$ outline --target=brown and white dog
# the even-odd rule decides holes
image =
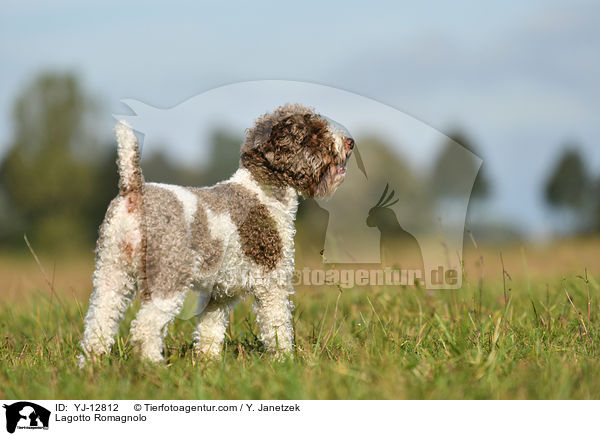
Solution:
[[[300,105],[285,105],[259,118],[249,131],[241,150],[240,166],[230,179],[208,188],[185,187],[144,182],[139,163],[138,143],[132,129],[122,121],[115,128],[118,143],[119,195],[111,202],[100,230],[93,283],[94,287],[85,321],[81,360],[111,351],[121,318],[138,290],[141,301],[141,308],[131,326],[131,338],[148,360],[162,361],[163,341],[168,326],[181,309],[187,292],[193,290],[199,293],[201,313],[194,337],[196,352],[210,358],[218,357],[222,348],[229,312],[240,298],[252,293],[255,298],[254,308],[261,339],[267,350],[279,355],[289,354],[293,349],[291,293],[294,263],[294,223],[299,195],[318,197],[331,195],[344,179],[348,159],[355,144],[352,139],[315,112]]]

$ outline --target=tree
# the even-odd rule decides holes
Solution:
[[[11,210],[11,234],[1,235],[5,239],[21,239],[24,232],[45,248],[55,248],[87,242],[93,234],[90,230],[90,218],[93,209],[94,195],[98,176],[94,160],[89,153],[96,141],[87,124],[95,105],[91,99],[84,94],[76,77],[70,74],[43,74],[33,81],[17,98],[13,108],[14,136],[6,155],[0,166],[0,183],[3,187],[5,207]]]
[[[204,184],[211,185],[229,177],[235,172],[239,165],[240,154],[240,150],[243,139],[223,128],[217,128],[212,132],[211,139],[211,149],[210,164],[205,166],[202,171],[202,180]]]
[[[588,173],[583,159],[576,144],[567,144],[564,152],[558,160],[545,185],[545,199],[548,204],[556,209],[569,212],[580,230],[599,230],[598,215],[600,209],[600,183],[594,181]]]
[[[598,178],[595,183],[595,185],[592,193],[592,197],[595,202],[595,209],[593,212],[593,214],[591,226],[592,230],[596,232],[600,232],[600,178]]]
[[[476,155],[478,154],[470,139],[463,131],[455,130],[448,135],[448,139],[444,145],[434,167],[433,178],[433,190],[438,197],[452,198],[462,194],[463,190],[459,179],[464,175],[472,173],[472,169],[476,164],[474,160],[470,159],[465,159],[463,154],[456,152],[456,144],[458,144],[472,153]],[[483,166],[479,170],[471,191],[471,199],[483,199],[487,197],[491,190],[489,182]]]
[[[583,206],[590,181],[582,158],[578,150],[570,146],[563,154],[558,161],[546,184],[545,193],[546,200],[550,205],[558,208],[565,207],[570,209],[577,210]]]

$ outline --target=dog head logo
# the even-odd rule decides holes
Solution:
[[[146,155],[159,150],[159,146],[166,144],[186,161],[205,160],[212,154],[207,145],[215,128],[226,126],[238,130],[242,144],[252,132],[243,130],[252,125],[256,115],[287,102],[305,104],[339,125],[353,140],[354,149],[349,160],[332,169],[330,183],[318,187],[339,186],[332,198],[322,199],[317,195],[305,202],[305,210],[300,207],[299,216],[309,208],[312,214],[306,229],[296,228],[299,236],[304,232],[313,245],[306,250],[314,254],[317,261],[355,269],[384,267],[421,270],[422,284],[428,289],[456,289],[462,286],[461,266],[464,230],[471,191],[482,162],[475,154],[424,123],[396,109],[365,97],[335,88],[303,82],[265,80],[232,84],[207,91],[169,109],[158,109],[132,99],[122,100],[136,115],[114,115],[130,123],[135,130],[143,134]],[[223,122],[216,122],[216,114],[223,114]],[[297,254],[297,266],[302,266],[298,260],[307,258]],[[346,178],[343,184],[336,182],[342,175]],[[214,149],[215,156],[224,152]],[[440,174],[451,176],[440,179]],[[297,247],[298,254],[304,247]]]
[[[48,429],[51,412],[45,408],[34,403],[22,401],[8,405],[4,405],[6,417],[6,428],[9,433],[14,433],[16,429]]]

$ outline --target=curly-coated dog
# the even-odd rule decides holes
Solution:
[[[294,263],[294,224],[299,195],[318,197],[331,195],[344,179],[348,160],[354,145],[353,139],[311,109],[289,104],[261,117],[249,131],[241,150],[240,166],[230,179],[207,188],[197,188],[144,182],[139,163],[138,143],[132,129],[122,121],[115,128],[118,144],[119,194],[111,203],[99,232],[92,296],[86,317],[81,360],[110,351],[122,316],[138,290],[142,305],[131,327],[131,340],[150,361],[163,361],[163,341],[168,326],[181,309],[187,292],[193,290],[199,293],[202,309],[194,336],[196,352],[209,358],[218,357],[222,348],[229,312],[239,299],[249,294],[255,297],[254,308],[262,342],[267,350],[281,356],[289,354],[293,349],[291,293]]]

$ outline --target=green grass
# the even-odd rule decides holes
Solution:
[[[51,301],[41,292],[31,303],[5,304],[0,313],[0,397],[7,399],[133,399],[138,398],[189,399],[574,399],[600,398],[600,352],[598,344],[600,330],[599,283],[591,276],[587,285],[581,277],[572,276],[557,282],[518,283],[508,280],[505,289],[501,281],[488,285],[466,284],[462,290],[430,292],[415,289],[365,288],[342,291],[330,288],[299,292],[295,297],[295,327],[297,348],[294,360],[278,362],[266,355],[256,337],[257,331],[248,300],[233,312],[222,361],[216,362],[197,361],[192,351],[193,320],[176,320],[166,338],[168,363],[154,366],[139,359],[128,342],[128,327],[136,308],[129,310],[112,354],[82,370],[78,369],[75,358],[82,329],[82,310],[72,296]]]

